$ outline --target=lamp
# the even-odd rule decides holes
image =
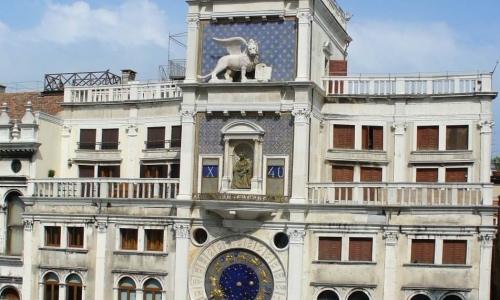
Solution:
[[[67,164],[68,162],[68,167],[71,167],[72,165],[72,160],[70,159],[69,158]]]

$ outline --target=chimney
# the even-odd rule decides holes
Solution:
[[[137,73],[134,71],[129,69],[126,69],[122,70],[122,84],[127,84],[132,81],[135,81],[135,77]]]
[[[7,86],[0,85],[0,93],[5,93],[6,87]]]

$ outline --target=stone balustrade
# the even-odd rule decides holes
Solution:
[[[377,76],[362,75],[356,76],[327,76],[323,77],[324,87],[328,95],[378,95],[382,96],[387,95],[435,95],[458,94],[464,94],[480,92],[492,92],[492,73],[477,73],[475,74],[467,74],[451,75],[447,74],[437,75],[399,75]]]
[[[179,98],[182,96],[182,90],[173,82],[156,82],[152,83],[148,82],[140,83],[131,83],[123,85],[111,85],[89,86],[85,86],[65,87],[64,94],[64,103],[88,103],[111,102],[138,101],[155,100]]]
[[[372,183],[365,182],[357,183],[351,183],[344,182],[340,183],[308,183],[308,195],[309,203],[314,204],[349,205],[384,205],[407,206],[469,206],[492,205],[492,184],[476,184],[462,183],[458,184],[444,183],[382,183],[384,182]]]
[[[178,193],[179,179],[151,178],[137,178],[133,179],[117,178],[50,178],[48,179],[30,179],[28,182],[28,195],[35,197],[66,198],[107,198],[162,199],[175,199]]]

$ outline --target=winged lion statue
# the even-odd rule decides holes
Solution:
[[[244,82],[247,80],[246,73],[255,69],[255,67],[258,63],[258,56],[259,52],[258,47],[258,41],[251,39],[248,41],[241,37],[234,37],[230,38],[224,39],[213,38],[219,46],[225,47],[228,53],[229,54],[220,58],[212,72],[206,75],[197,77],[202,79],[211,77],[210,82],[218,82],[217,74],[225,70],[224,78],[225,76],[226,81],[232,81],[235,71],[241,71],[241,81]],[[246,47],[242,52],[241,45],[245,45]]]

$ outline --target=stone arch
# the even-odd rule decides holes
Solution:
[[[140,285],[138,284],[140,283],[135,276],[128,274],[119,274],[115,279],[114,286],[115,288],[119,288],[120,283],[123,279],[127,279],[127,278],[131,279],[134,283],[137,289]]]
[[[6,238],[6,253],[13,255],[21,255],[23,250],[23,241],[24,227],[22,218],[22,214],[25,208],[25,204],[20,197],[23,195],[19,190],[10,190],[5,194],[2,205],[2,209],[6,210],[5,228]]]
[[[368,292],[366,290],[362,289],[354,289],[350,291],[346,297],[346,300],[372,300],[372,298]]]
[[[21,293],[16,287],[12,286],[6,286],[1,289],[0,290],[0,299],[11,300],[20,300],[21,298]]]
[[[77,271],[71,271],[67,273],[63,276],[61,282],[66,282],[69,278],[69,277],[73,275],[77,275],[81,279],[83,287],[84,286],[86,285],[85,276],[83,276],[83,274]]]
[[[340,300],[340,294],[339,292],[332,288],[325,288],[318,291],[317,291],[315,296],[314,297],[315,300]]]
[[[409,295],[411,296],[407,299],[410,300],[436,300],[427,292],[423,291],[419,291]]]
[[[147,276],[143,278],[142,278],[139,283],[140,283],[140,286],[143,287],[145,283],[149,280],[153,279],[159,282],[161,286],[162,289],[165,290],[165,285],[163,281],[164,280],[157,276]]]
[[[443,295],[441,299],[442,300],[464,300],[467,299],[463,296],[459,294],[453,293],[448,293],[444,295]]]

